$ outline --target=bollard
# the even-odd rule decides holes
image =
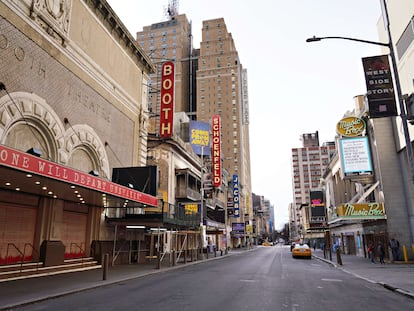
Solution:
[[[103,256],[103,262],[102,266],[103,270],[103,280],[106,280],[107,278],[108,273],[109,259],[109,254],[107,253],[106,252]]]
[[[162,252],[158,251],[157,256],[157,264],[156,268],[159,269],[161,269],[161,253]]]
[[[406,263],[408,262],[408,258],[407,249],[406,245],[403,245],[403,250],[404,262]]]
[[[342,265],[342,261],[340,252],[340,248],[338,247],[336,251],[337,261],[338,264],[341,265]]]
[[[176,258],[177,260],[176,256],[176,252],[174,249],[172,252],[173,256],[172,254],[173,258],[172,256],[172,265],[175,266],[176,266],[177,263]]]

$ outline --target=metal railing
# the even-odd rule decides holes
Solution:
[[[73,252],[73,249],[77,250],[77,249],[81,252],[79,252],[81,255],[81,264],[83,264],[83,262],[85,255],[85,250],[86,249],[82,248],[83,243],[79,244],[75,242],[71,242],[70,245],[70,254],[77,254]]]

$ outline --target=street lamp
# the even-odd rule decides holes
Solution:
[[[388,39],[388,43],[379,42],[359,39],[347,37],[338,36],[318,37],[314,36],[310,38],[306,39],[306,42],[313,42],[320,41],[326,39],[341,39],[376,45],[388,47],[390,52],[389,53],[391,60],[391,64],[395,81],[395,85],[397,90],[397,94],[402,124],[406,147],[407,156],[408,160],[408,165],[410,169],[412,183],[414,183],[414,163],[412,146],[408,128],[407,115],[406,108],[404,104],[404,98],[402,94],[399,76],[391,34],[390,27],[388,12],[387,8],[387,4],[385,0],[381,0],[381,3],[383,11],[383,18],[387,31]],[[407,207],[408,215],[411,215],[412,204],[408,194],[407,199],[408,202]],[[411,239],[413,239],[414,232],[412,227],[411,229]],[[407,188],[405,189],[412,188],[407,186],[404,178],[403,180],[404,184]]]
[[[366,40],[353,38],[338,36],[319,37],[314,36],[305,40],[307,41],[305,42],[313,42],[320,41],[324,39],[341,39],[353,41],[362,42],[364,43],[377,45],[389,47],[390,49],[390,43],[377,42],[373,41]]]
[[[395,56],[393,45],[391,39],[390,31],[388,26],[389,43],[379,42],[360,39],[347,37],[337,36],[318,37],[314,36],[310,38],[306,39],[306,42],[313,42],[320,41],[326,39],[340,39],[353,41],[376,45],[388,47],[390,51],[391,63],[395,80],[395,85],[397,90],[397,94],[400,111],[400,115],[402,122],[403,131],[405,140],[408,162],[410,169],[412,182],[414,183],[414,163],[413,152],[411,144],[411,140],[409,134],[407,118],[406,109],[404,103],[404,98],[402,94],[400,82]]]

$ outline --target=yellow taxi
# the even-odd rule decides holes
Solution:
[[[292,257],[295,258],[302,257],[311,259],[311,248],[306,244],[302,244],[296,243],[298,244],[295,244],[292,250]]]

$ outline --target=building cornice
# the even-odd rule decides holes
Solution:
[[[137,63],[144,65],[145,69],[151,74],[157,72],[155,67],[149,58],[141,48],[122,22],[110,6],[105,0],[83,0],[85,4],[87,4],[95,14],[97,17],[113,36],[116,36],[126,49],[134,56]]]

